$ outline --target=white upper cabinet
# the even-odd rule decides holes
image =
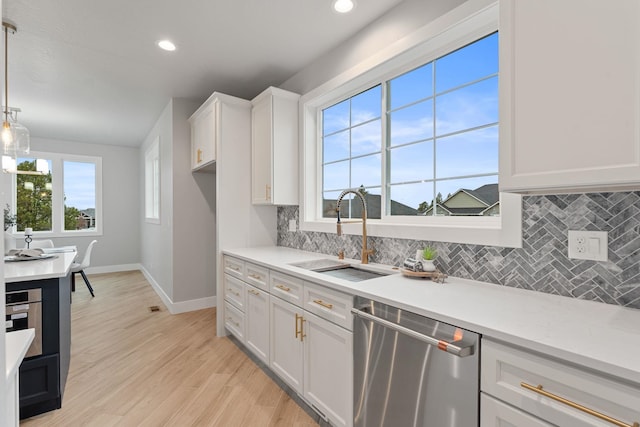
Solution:
[[[216,147],[218,120],[218,101],[214,98],[209,98],[189,119],[191,126],[191,167],[193,171],[210,168],[215,163],[216,157]]]
[[[500,5],[500,187],[502,191],[523,192],[549,192],[623,189],[639,185],[640,178],[640,2],[636,0],[501,0]]]
[[[299,95],[273,87],[269,87],[252,101],[252,204],[281,205],[298,205],[298,105]]]

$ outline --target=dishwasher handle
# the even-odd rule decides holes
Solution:
[[[397,324],[358,309],[352,307],[351,313],[361,318],[369,320],[382,326],[400,333],[404,334],[433,346],[437,346],[437,348],[453,355],[460,357],[464,357],[472,355],[474,352],[474,345],[470,345],[462,347],[415,331],[406,327]]]

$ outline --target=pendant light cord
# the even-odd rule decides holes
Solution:
[[[8,116],[9,112],[8,99],[8,26],[3,21],[3,25],[5,34],[5,52],[4,50],[5,61],[4,65],[5,65],[5,108],[4,112],[5,114],[5,124],[2,126],[8,126]]]

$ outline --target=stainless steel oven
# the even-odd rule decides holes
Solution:
[[[35,329],[35,337],[27,352],[25,357],[29,357],[41,355],[43,351],[42,346],[42,290],[38,288],[32,289],[6,292],[6,332],[21,330],[31,328]]]
[[[354,427],[478,427],[479,413],[479,334],[381,303],[358,297],[352,312],[355,316],[354,329]]]

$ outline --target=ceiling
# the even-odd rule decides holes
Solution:
[[[330,0],[114,0],[98,2],[83,0],[3,0],[3,19],[17,25],[17,32],[9,37],[9,106],[22,108],[18,120],[29,129],[33,137],[128,146],[139,146],[172,96],[202,101],[215,91],[250,99],[270,85],[279,85],[320,56],[343,42],[403,0],[359,0],[353,12],[343,15],[333,12]],[[154,43],[168,37],[178,46],[173,53],[160,50]]]

